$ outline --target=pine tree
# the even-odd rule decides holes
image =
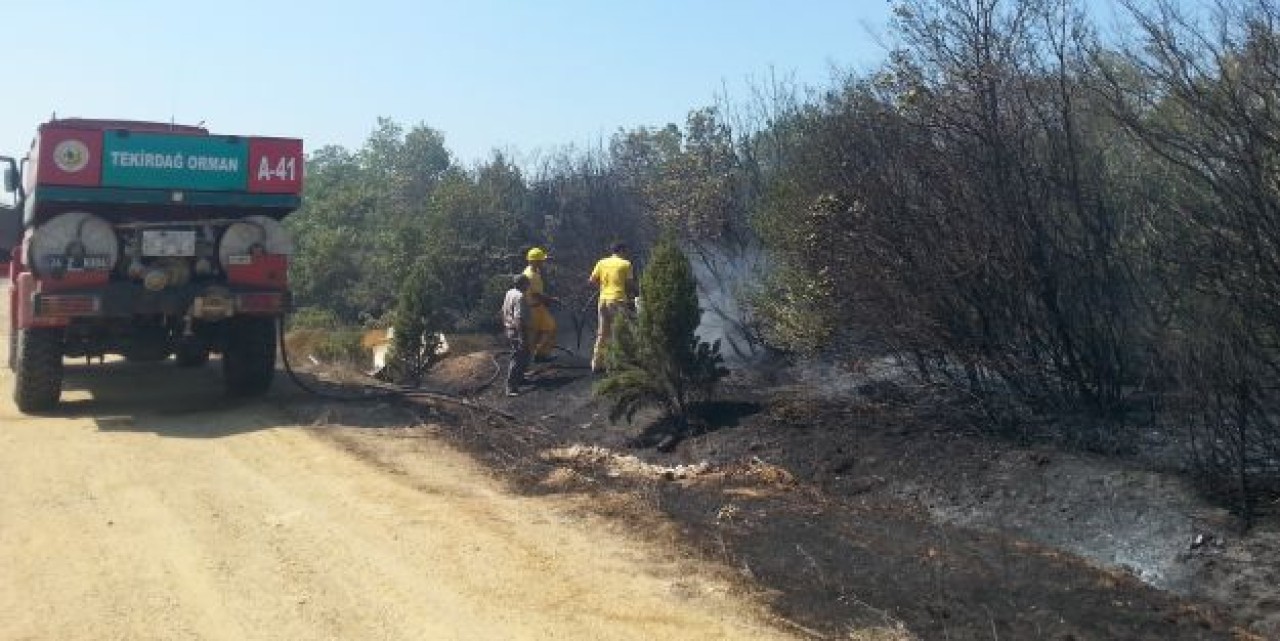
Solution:
[[[641,282],[643,297],[639,313],[633,320],[624,316],[617,320],[606,360],[607,374],[594,391],[612,402],[611,420],[625,416],[630,421],[640,408],[655,406],[681,430],[686,426],[691,402],[710,397],[718,380],[726,374],[718,340],[711,344],[701,341],[696,332],[701,316],[691,265],[671,234],[663,237],[653,249]]]
[[[439,345],[438,337],[444,321],[440,305],[442,286],[428,261],[419,261],[401,285],[400,294],[393,315],[393,337],[389,352],[388,368],[391,379],[402,384],[418,384],[428,368],[434,363]]]

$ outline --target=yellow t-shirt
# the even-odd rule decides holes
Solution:
[[[631,262],[615,254],[598,261],[594,267],[590,277],[591,281],[598,284],[600,288],[600,303],[621,302],[626,300],[626,288],[631,276]]]

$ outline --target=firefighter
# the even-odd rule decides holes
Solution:
[[[506,378],[506,396],[519,396],[521,386],[527,383],[525,376],[530,357],[529,345],[530,325],[530,317],[527,301],[527,292],[530,281],[524,274],[518,274],[513,280],[511,288],[506,292],[501,310],[501,316],[505,333],[511,348],[511,355]]]
[[[634,309],[631,296],[634,291],[631,262],[626,259],[627,249],[626,244],[618,242],[610,247],[611,255],[598,261],[594,267],[588,282],[599,289],[597,337],[595,341],[591,363],[592,372],[603,372],[604,353],[611,336],[614,322],[618,315]]]
[[[548,255],[542,248],[532,247],[526,254],[528,265],[522,274],[530,280],[527,294],[532,317],[532,328],[533,334],[530,346],[534,362],[548,362],[554,359],[553,353],[556,346],[556,337],[557,325],[549,307],[559,303],[558,298],[548,295],[543,275],[543,271]]]

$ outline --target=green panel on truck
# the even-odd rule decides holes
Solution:
[[[101,185],[108,187],[183,189],[203,191],[234,191],[247,189],[249,140],[231,136],[192,136],[143,133],[107,132],[104,138]]]

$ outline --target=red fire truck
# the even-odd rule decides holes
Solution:
[[[303,145],[298,139],[211,134],[206,128],[132,120],[53,119],[40,126],[28,155],[20,160],[0,156],[3,185],[12,206],[0,210],[0,257],[8,259],[10,310],[9,366],[13,369],[15,403],[24,412],[47,410],[57,405],[62,388],[64,358],[118,355],[133,361],[159,361],[173,356],[179,366],[203,367],[212,354],[220,354],[226,389],[232,395],[258,395],[268,390],[274,376],[278,321],[290,305],[287,272],[293,241],[280,221],[301,205]]]

